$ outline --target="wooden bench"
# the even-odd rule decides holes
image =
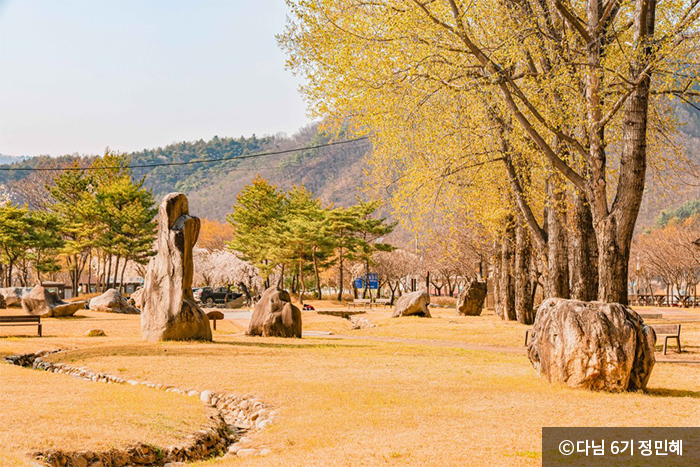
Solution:
[[[0,316],[0,326],[30,326],[36,324],[38,328],[38,336],[42,338],[42,325],[40,320],[40,316],[28,315],[12,315],[8,316]]]
[[[351,306],[356,307],[360,306],[366,309],[368,307],[371,311],[372,304],[372,300],[370,299],[354,299],[352,303],[348,303],[348,310],[349,310]]]
[[[385,307],[389,307],[391,304],[391,299],[385,298],[379,298],[374,300],[374,304],[377,305],[382,305]]]
[[[654,330],[656,334],[657,338],[664,337],[663,354],[666,355],[667,351],[667,344],[669,339],[675,339],[677,343],[679,353],[682,353],[680,340],[681,324],[669,324],[667,325],[650,325]]]

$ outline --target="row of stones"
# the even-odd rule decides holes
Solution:
[[[163,449],[143,443],[123,449],[114,449],[104,452],[79,451],[75,452],[66,452],[55,450],[35,453],[35,457],[50,466],[85,467],[140,465],[167,465],[176,462],[195,461],[223,454],[242,457],[267,454],[271,451],[263,446],[260,450],[245,447],[252,442],[248,436],[240,437],[244,433],[263,429],[272,423],[277,413],[269,409],[258,399],[252,396],[239,396],[214,392],[206,390],[201,392],[148,382],[128,380],[110,374],[94,372],[84,367],[74,367],[65,364],[46,362],[41,357],[63,350],[55,350],[10,356],[5,358],[8,363],[30,368],[69,375],[81,379],[105,383],[139,385],[198,398],[212,410],[207,427],[187,437],[187,442],[183,445],[170,447]]]

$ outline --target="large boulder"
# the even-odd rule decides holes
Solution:
[[[22,296],[22,308],[27,314],[45,317],[64,317],[74,315],[77,311],[85,308],[86,302],[84,301],[66,302],[60,299],[57,294],[51,292],[40,285],[37,285],[29,292]]]
[[[264,291],[260,299],[255,306],[251,320],[246,334],[251,336],[258,335],[266,337],[302,337],[302,329],[301,312],[297,307],[292,304],[288,292],[271,287]]]
[[[143,308],[143,299],[144,287],[140,286],[131,294],[128,301],[129,305],[133,306],[139,310]]]
[[[538,309],[527,350],[529,359],[539,374],[551,382],[562,382],[571,387],[610,391],[636,390],[645,388],[655,363],[654,352],[656,337],[652,328],[644,324],[642,318],[630,308],[616,303],[586,302],[553,298],[543,302]]]
[[[480,316],[487,293],[487,282],[473,280],[467,288],[460,293],[456,303],[457,314],[465,316]]]
[[[0,295],[4,298],[5,306],[21,306],[22,298],[23,294],[25,293],[25,289],[21,288],[11,287],[6,288],[0,288]]]
[[[396,301],[395,310],[392,317],[411,316],[416,316],[431,317],[428,307],[430,300],[428,292],[423,290],[409,293],[403,295]]]
[[[158,220],[157,253],[150,261],[145,280],[141,318],[142,335],[145,340],[153,341],[170,340],[212,340],[212,334],[207,316],[196,304],[192,293],[193,261],[192,250],[198,238],[200,227],[199,219],[189,215],[188,201],[184,194],[172,193],[165,197],[159,207]]]
[[[89,309],[93,311],[107,312],[129,314],[139,314],[140,310],[135,307],[128,304],[127,301],[118,290],[111,288],[101,295],[93,298],[89,302]]]

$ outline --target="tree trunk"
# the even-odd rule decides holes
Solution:
[[[88,273],[87,288],[86,293],[91,293],[92,270],[92,251],[91,251],[88,257]]]
[[[547,197],[550,204],[546,209],[547,223],[546,222],[548,250],[548,276],[546,282],[548,288],[545,292],[547,298],[570,298],[568,256],[568,243],[566,225],[565,200],[562,191],[556,184],[553,176],[547,180]]]
[[[303,259],[299,257],[299,299],[302,307],[304,303],[303,299],[305,291],[305,283],[303,273]]]
[[[128,262],[128,258],[124,258],[124,263],[121,270],[120,281],[120,286],[119,290],[122,294],[124,293],[126,289],[124,283],[124,276],[126,267]]]
[[[248,288],[245,284],[244,282],[239,282],[238,285],[239,289],[243,292],[249,305],[252,305],[253,300],[250,292]]]
[[[277,289],[282,290],[284,289],[284,280],[285,270],[285,266],[283,263],[281,266],[280,276],[279,279],[277,283]]]
[[[112,269],[112,256],[113,255],[109,254],[108,262],[107,264],[107,268],[105,272],[105,291],[110,288],[111,288],[111,277],[110,277]]]
[[[500,302],[501,310],[499,314],[503,320],[516,320],[517,318],[515,307],[515,282],[513,277],[514,261],[513,251],[515,239],[515,230],[512,216],[509,216],[507,220],[501,243],[501,263],[500,290],[501,298]]]
[[[344,276],[343,271],[344,259],[343,250],[341,246],[339,249],[339,289],[337,297],[337,301],[342,301],[342,297],[344,284]]]
[[[532,246],[530,238],[526,229],[522,222],[518,219],[516,227],[515,260],[515,309],[517,321],[522,324],[532,325],[534,321],[533,300],[532,290],[533,288],[531,271],[532,261]]]
[[[318,300],[322,300],[322,293],[320,280],[320,276],[318,267],[317,260],[315,253],[316,252],[316,248],[314,247],[312,251],[312,256],[314,271],[316,285],[317,293]]]
[[[597,299],[598,293],[598,251],[590,207],[585,198],[579,191],[575,189],[574,196],[574,218],[570,249],[571,269],[572,298],[584,301],[592,301]]]
[[[495,252],[492,257],[493,273],[493,290],[492,294],[494,302],[494,311],[496,315],[502,317],[501,313],[502,311],[500,287],[501,267],[501,246],[498,241],[494,241],[493,250]]]
[[[114,271],[114,275],[113,288],[114,288],[120,291],[121,289],[121,284],[117,283],[119,282],[119,268],[121,257],[121,255],[117,255],[115,263]]]

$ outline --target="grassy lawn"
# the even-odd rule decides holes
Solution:
[[[304,312],[304,330],[331,331],[337,336],[296,340],[243,337],[244,322],[220,321],[213,343],[145,343],[140,340],[139,317],[80,311],[77,319],[45,319],[45,337],[0,337],[0,355],[56,348],[71,350],[47,358],[125,377],[191,388],[257,395],[281,413],[275,424],[254,436],[254,445],[267,445],[274,453],[263,458],[211,460],[201,465],[431,465],[540,465],[541,426],[697,426],[700,420],[700,364],[659,363],[655,368],[646,393],[604,394],[558,387],[539,380],[521,349],[526,326],[502,322],[490,312],[480,317],[457,317],[451,309],[438,309],[434,319],[409,318],[389,319],[390,311],[373,311],[365,315],[379,327],[352,331],[347,320]],[[152,439],[155,444],[167,445],[167,438],[199,427],[202,414],[194,399],[141,388],[111,386],[78,381],[67,377],[0,365],[0,392],[3,398],[2,426],[10,426],[9,452],[0,456],[3,465],[38,447],[90,448],[126,442],[130,436]],[[700,347],[700,325],[688,322],[682,333],[684,347],[697,354]],[[101,429],[85,424],[85,418],[100,416],[108,424],[112,410],[127,414],[116,422],[120,427]],[[46,406],[58,401],[76,409],[53,419]],[[91,327],[105,330],[107,338],[81,337]],[[0,333],[32,334],[32,328],[2,328]],[[464,346],[494,345],[499,349],[476,350]],[[27,441],[19,436],[28,433],[37,434]],[[402,337],[421,341],[401,341]]]

